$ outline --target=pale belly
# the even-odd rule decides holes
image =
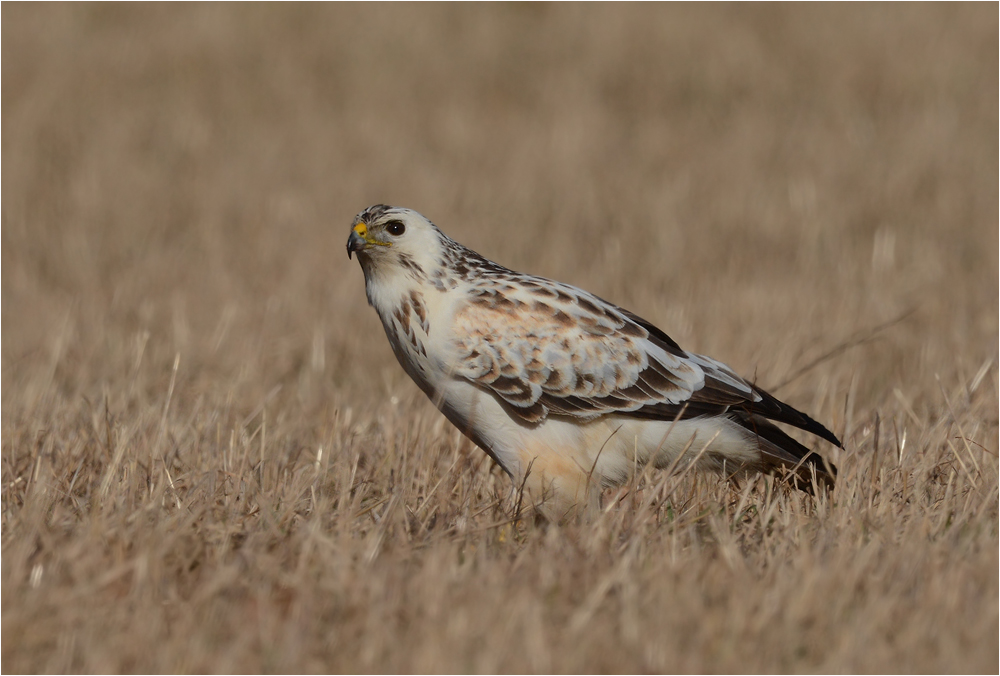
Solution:
[[[678,466],[697,460],[698,469],[727,469],[734,471],[740,467],[754,467],[759,461],[759,451],[745,430],[723,418],[671,421],[644,420],[622,416],[608,416],[585,422],[554,416],[533,427],[511,417],[496,398],[468,383],[451,381],[439,394],[438,406],[457,427],[490,453],[512,477],[515,491],[524,486],[528,504],[545,503],[546,511],[559,516],[574,505],[594,503],[601,488],[621,484],[649,464],[667,468],[682,454]]]

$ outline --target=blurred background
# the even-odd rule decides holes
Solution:
[[[138,360],[158,375],[149,384],[161,392],[175,354],[181,353],[180,383],[227,389],[250,407],[277,384],[295,382],[313,404],[349,392],[376,402],[405,378],[391,356],[374,313],[365,307],[362,274],[343,252],[354,213],[378,201],[418,209],[462,243],[510,267],[581,285],[658,323],[686,348],[717,356],[769,386],[840,342],[914,308],[919,311],[877,342],[828,365],[830,374],[858,374],[859,396],[876,399],[897,384],[957,367],[972,370],[997,350],[997,17],[995,6],[512,5],[148,6],[77,4],[3,7],[3,375],[5,412],[51,378],[70,394],[130,378]]]
[[[2,314],[3,658],[10,671],[173,672],[346,671],[995,671],[998,282],[998,9],[996,4],[584,4],[2,4]],[[849,448],[834,503],[691,478],[653,520],[631,529],[624,506],[593,529],[497,531],[508,480],[447,425],[397,365],[345,245],[353,215],[379,202],[416,208],[461,243],[508,267],[576,284],[650,319],[687,349],[716,357],[831,428]]]

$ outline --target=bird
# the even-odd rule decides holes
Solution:
[[[559,520],[599,504],[602,490],[626,483],[640,469],[677,467],[679,462],[735,478],[759,472],[785,475],[791,484],[809,491],[832,486],[837,472],[834,465],[784,432],[775,422],[798,428],[843,449],[841,441],[827,428],[712,358],[685,351],[661,329],[638,315],[575,286],[509,269],[458,243],[415,210],[378,204],[361,211],[353,220],[347,243],[348,258],[356,254],[364,275],[367,301],[377,312],[398,363],[447,419],[491,457],[511,479],[512,495],[547,518]]]

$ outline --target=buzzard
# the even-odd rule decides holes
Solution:
[[[832,485],[836,468],[780,429],[774,421],[800,428],[842,448],[839,439],[821,424],[734,373],[729,367],[711,358],[687,352],[659,328],[639,316],[574,286],[506,269],[451,239],[425,217],[410,209],[375,204],[355,216],[347,244],[348,256],[356,252],[364,274],[368,302],[377,311],[399,364],[449,420],[499,464],[528,501],[558,519],[576,507],[596,503],[601,488],[625,483],[637,467],[669,467],[682,457],[699,468],[733,475],[756,471],[785,473],[798,486]]]

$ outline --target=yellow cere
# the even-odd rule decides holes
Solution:
[[[363,223],[359,223],[352,229],[369,244],[382,246],[391,247],[392,243],[377,240],[368,233],[366,225]]]

